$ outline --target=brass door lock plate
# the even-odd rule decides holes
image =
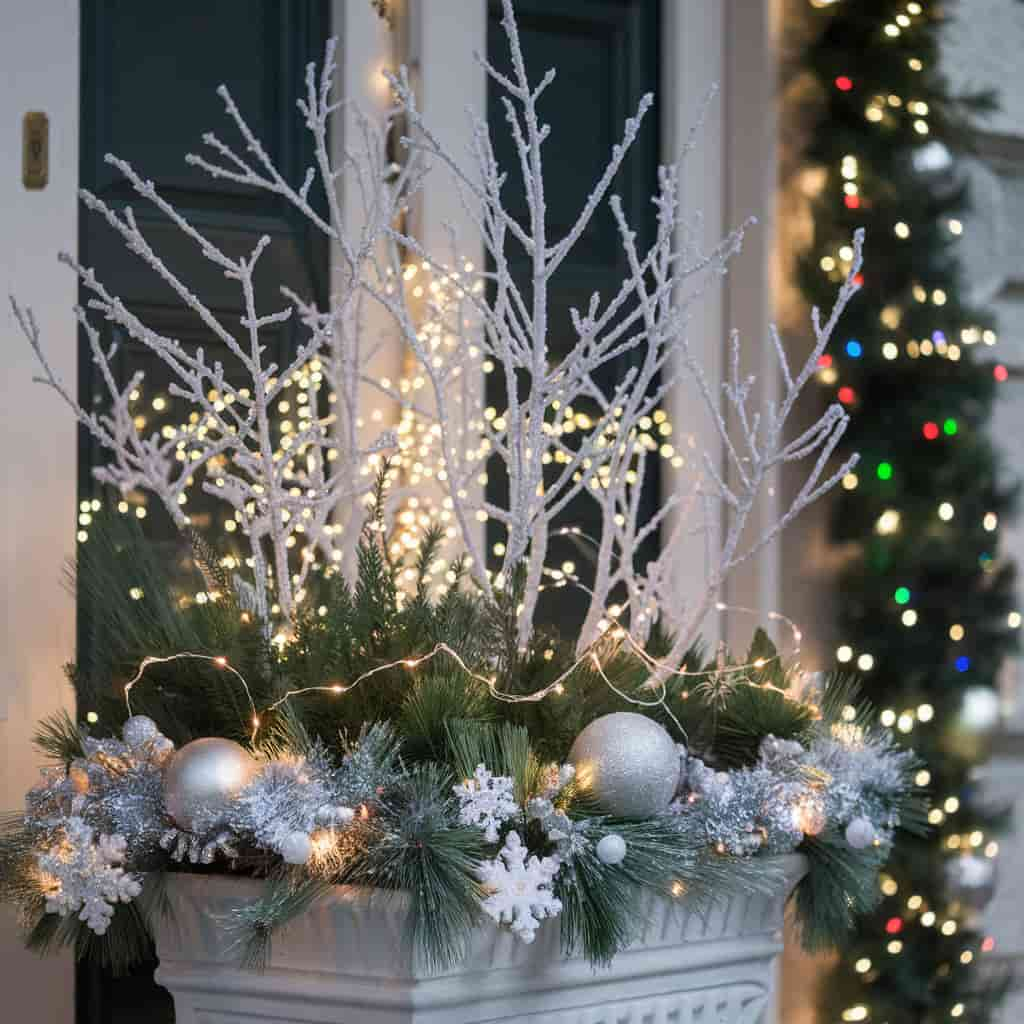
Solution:
[[[23,120],[23,183],[25,188],[37,190],[45,187],[48,182],[49,160],[49,124],[47,114],[40,112],[27,112]]]

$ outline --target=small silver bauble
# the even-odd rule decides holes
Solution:
[[[599,860],[604,864],[612,866],[619,864],[624,860],[627,852],[627,843],[619,834],[608,834],[599,841],[596,847],[596,854]]]
[[[181,828],[194,832],[205,832],[225,824],[231,802],[253,779],[258,769],[257,762],[238,744],[228,739],[212,737],[195,740],[182,747],[170,760],[164,774],[163,790],[165,807],[172,820]]]
[[[675,742],[663,727],[642,715],[629,712],[618,712],[603,716],[588,725],[577,738],[569,754],[569,760],[576,768],[576,781],[583,792],[592,794],[601,808],[612,815],[634,819],[644,819],[666,811],[677,790],[680,777],[680,756]]]
[[[157,764],[161,764],[168,760],[175,750],[174,743],[169,739],[163,735],[159,735],[150,743],[150,759]]]
[[[309,834],[298,830],[290,833],[281,844],[280,849],[281,855],[285,862],[290,864],[299,865],[307,863],[312,851],[312,841]]]
[[[876,838],[876,831],[872,822],[864,817],[857,817],[850,821],[845,830],[845,837],[848,844],[855,849],[864,849],[873,844]]]
[[[155,739],[160,734],[157,724],[148,716],[136,715],[129,718],[122,727],[122,739],[131,749],[136,749]]]

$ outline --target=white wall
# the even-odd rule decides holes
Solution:
[[[34,308],[56,369],[71,383],[76,379],[76,334],[71,309],[77,295],[74,277],[55,262],[59,249],[76,249],[79,94],[79,5],[77,0],[39,0],[5,12],[0,49],[0,292],[4,297],[0,328],[3,373],[0,379],[0,434],[5,447],[0,466],[0,645],[4,662],[0,678],[0,809],[16,809],[37,774],[37,759],[28,741],[38,718],[71,700],[61,667],[73,654],[73,603],[61,584],[64,561],[73,553],[75,526],[76,431],[72,418],[52,394],[29,382],[34,371],[32,354],[17,331],[5,297],[9,291]],[[3,1020],[59,1023],[73,1020],[71,958],[43,961],[23,951],[9,911],[0,916],[0,986]],[[28,110],[43,110],[50,119],[50,184],[43,190],[29,193],[21,184],[21,121]]]

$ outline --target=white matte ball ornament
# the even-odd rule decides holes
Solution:
[[[845,837],[848,844],[855,849],[864,849],[873,844],[876,838],[876,831],[872,822],[864,817],[857,817],[850,821],[845,830]]]
[[[150,717],[142,715],[136,715],[129,718],[122,727],[122,739],[131,749],[137,749],[154,740],[160,735],[158,726]]]
[[[213,737],[194,740],[180,749],[169,762],[164,774],[163,790],[165,807],[172,820],[182,829],[202,833],[223,825],[231,802],[252,780],[258,771],[258,764],[245,749],[231,740]]]
[[[593,795],[602,810],[616,816],[632,819],[645,819],[666,811],[676,792],[680,781],[680,758],[676,743],[663,727],[645,716],[629,712],[616,712],[597,719],[586,727],[575,740],[568,759],[576,768],[576,781],[583,792]]]
[[[608,834],[599,841],[596,848],[596,854],[601,863],[611,866],[617,865],[623,861],[627,852],[627,845],[624,839],[618,834]]]
[[[301,865],[307,863],[312,851],[312,843],[311,838],[307,833],[300,831],[293,831],[285,838],[280,847],[281,855],[285,862],[294,865]]]

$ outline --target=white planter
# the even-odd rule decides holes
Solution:
[[[340,886],[274,938],[269,966],[263,973],[240,969],[218,917],[260,891],[260,883],[227,877],[171,874],[168,887],[176,919],[163,925],[157,937],[158,981],[172,993],[179,1024],[499,1024],[759,1024],[772,1002],[785,899],[806,868],[802,856],[782,858],[787,884],[775,896],[735,896],[700,916],[682,900],[673,902],[652,896],[636,909],[645,922],[641,937],[606,969],[593,970],[585,960],[560,955],[558,919],[545,921],[531,946],[490,924],[479,927],[465,962],[437,976],[410,962],[403,945],[405,910],[402,898]]]

